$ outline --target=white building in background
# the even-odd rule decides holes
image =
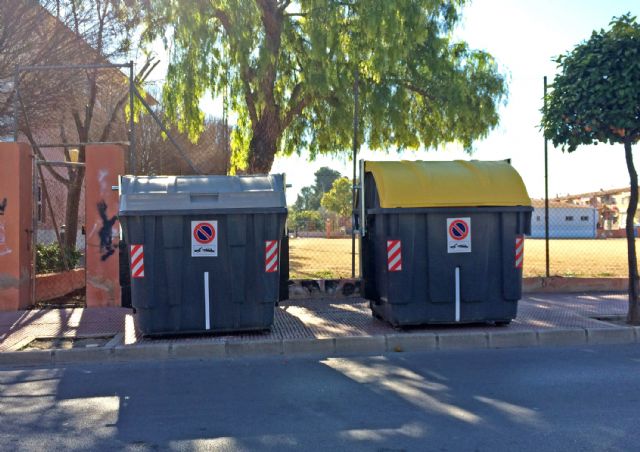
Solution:
[[[602,190],[595,192],[568,195],[556,198],[555,201],[565,202],[583,206],[591,206],[597,208],[600,214],[599,220],[601,224],[601,228],[608,231],[614,231],[620,229],[624,229],[626,225],[627,210],[630,199],[630,187],[617,188],[619,189]],[[636,225],[640,223],[640,211],[638,211],[634,222]]]
[[[556,201],[549,201],[549,238],[596,238],[599,215],[598,210],[594,207]],[[545,205],[544,200],[532,199],[532,204],[534,208],[532,215],[532,238],[545,238]]]

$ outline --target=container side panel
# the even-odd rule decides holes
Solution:
[[[502,261],[503,283],[503,296],[505,300],[509,300],[516,301],[522,297],[522,268],[516,268],[515,262],[516,258],[516,253],[515,242],[518,230],[518,214],[504,214],[502,217],[502,224],[503,232],[502,237],[503,251]]]

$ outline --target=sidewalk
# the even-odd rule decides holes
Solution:
[[[529,294],[519,302],[518,317],[509,326],[471,325],[431,326],[398,330],[373,317],[365,300],[358,298],[287,300],[276,308],[275,321],[271,332],[247,334],[178,337],[167,339],[143,339],[136,330],[134,316],[130,309],[114,308],[39,310],[0,313],[0,365],[44,364],[85,361],[211,357],[312,354],[325,355],[364,354],[433,349],[519,347],[546,345],[567,345],[640,342],[640,328],[596,319],[619,319],[627,314],[626,294],[588,294]],[[36,338],[57,337],[92,337],[104,336],[107,344],[99,347],[49,350],[19,351]]]

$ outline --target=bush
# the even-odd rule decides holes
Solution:
[[[296,231],[319,231],[323,230],[323,221],[319,212],[315,211],[305,210],[299,211],[291,209],[288,216],[288,229]]]
[[[49,244],[49,245],[39,244],[36,245],[36,273],[53,273],[75,268],[78,264],[82,255],[80,251],[75,249],[63,250],[58,243]],[[67,264],[65,267],[65,261],[66,260]]]

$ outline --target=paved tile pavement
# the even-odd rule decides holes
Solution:
[[[291,300],[284,302],[276,309],[274,325],[270,332],[261,333],[179,337],[158,339],[142,338],[135,327],[135,317],[128,308],[86,308],[48,309],[0,313],[0,351],[19,351],[35,337],[113,336],[123,332],[123,344],[199,342],[215,343],[226,342],[266,341],[292,339],[334,338],[354,336],[366,337],[389,334],[409,335],[430,332],[490,332],[495,331],[514,332],[528,330],[572,329],[600,329],[615,328],[612,324],[594,319],[594,317],[623,316],[627,310],[626,296],[621,294],[530,294],[519,302],[518,316],[509,326],[473,325],[426,326],[397,331],[387,324],[373,317],[365,300],[357,298]]]

